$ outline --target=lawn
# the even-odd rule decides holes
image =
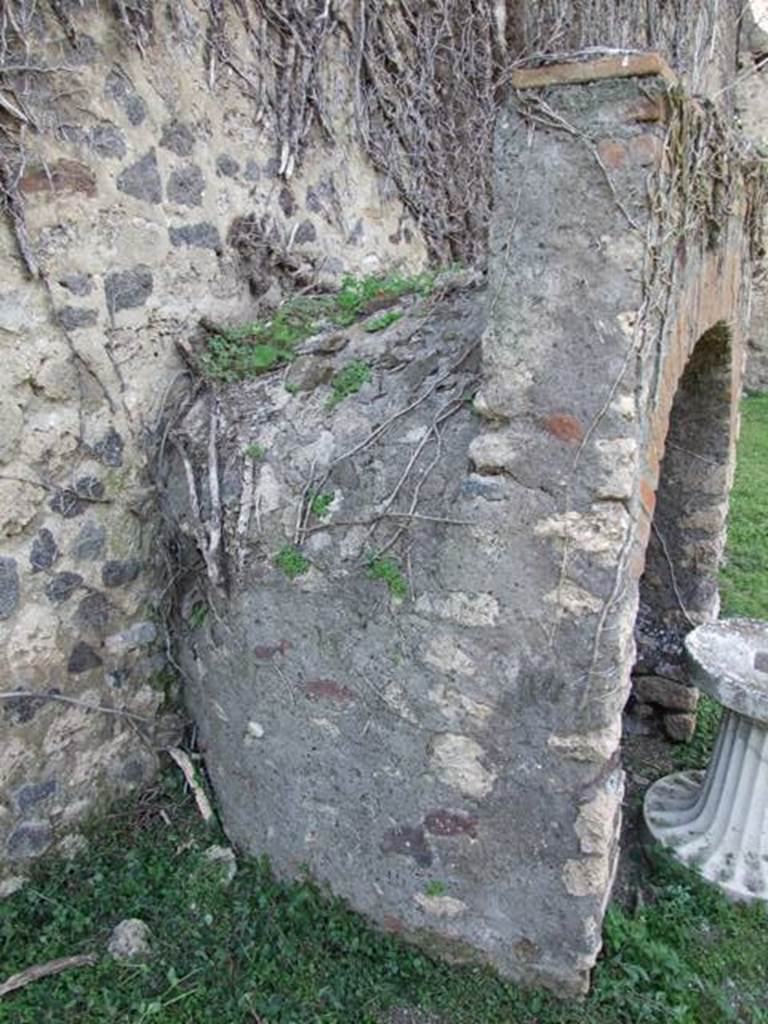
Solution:
[[[584,1002],[565,1003],[503,983],[489,971],[439,964],[398,940],[372,931],[361,918],[305,880],[288,885],[275,882],[267,864],[244,859],[229,886],[202,854],[209,845],[226,839],[199,819],[193,801],[169,771],[154,790],[116,808],[92,827],[88,853],[70,861],[49,860],[37,866],[29,885],[0,903],[0,980],[32,964],[79,953],[99,953],[98,963],[39,981],[0,1000],[0,1024],[99,1024],[103,1022],[172,1024],[380,1024],[393,1007],[415,1006],[450,1024],[727,1024],[768,1024],[768,916],[762,907],[735,906],[659,853],[650,856],[638,904],[632,912],[614,905],[605,920],[605,951],[595,971],[591,995]],[[728,563],[724,577],[724,612],[768,617],[768,395],[745,399],[739,467],[730,522]],[[145,963],[121,965],[104,953],[111,927],[125,917],[141,917],[151,928],[153,956]],[[713,716],[705,712],[699,734],[687,751],[689,764],[706,759],[714,728]]]

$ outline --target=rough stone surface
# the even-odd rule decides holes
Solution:
[[[102,566],[102,583],[109,588],[121,587],[133,582],[138,576],[141,569],[141,563],[136,560],[109,560]]]
[[[185,206],[194,207],[201,207],[205,183],[204,177],[200,168],[192,163],[172,171],[169,177],[167,187],[167,193],[169,201]]]
[[[0,559],[0,620],[7,619],[14,613],[19,603],[20,589],[18,570],[16,560],[2,555]]]
[[[151,954],[150,935],[150,930],[148,926],[143,920],[136,918],[122,920],[116,925],[111,934],[107,946],[107,953],[117,960],[127,962],[148,958]]]
[[[58,604],[68,600],[76,590],[80,587],[83,582],[83,578],[80,574],[72,572],[62,572],[55,575],[46,583],[45,590],[46,595],[51,602]]]
[[[104,121],[94,126],[89,133],[89,141],[92,149],[102,158],[108,158],[119,159],[125,156],[127,149],[124,133],[113,123]]]
[[[42,528],[33,540],[30,555],[30,565],[32,573],[50,569],[59,556],[59,550],[53,535],[49,529]]]
[[[73,47],[51,3],[35,6],[32,57],[42,65],[77,69],[38,76],[24,94],[25,111],[37,128],[27,135],[19,193],[34,270],[27,274],[7,217],[0,216],[0,357],[3,369],[0,399],[0,647],[5,689],[21,695],[0,703],[0,881],[11,868],[7,844],[22,812],[41,819],[50,812],[57,851],[90,810],[150,781],[157,764],[154,755],[139,753],[130,721],[46,698],[51,691],[88,704],[101,703],[142,716],[150,747],[176,743],[181,726],[151,721],[163,699],[156,678],[165,672],[165,637],[147,617],[147,607],[166,587],[155,537],[160,524],[146,467],[161,409],[183,402],[187,382],[175,342],[197,336],[200,318],[233,325],[257,318],[251,285],[224,243],[233,220],[244,217],[261,226],[264,289],[277,302],[288,279],[274,264],[294,228],[310,216],[303,202],[309,182],[336,181],[335,210],[369,219],[369,245],[354,252],[345,242],[340,219],[318,219],[316,239],[302,250],[302,271],[332,287],[342,274],[383,271],[396,261],[408,273],[422,269],[427,251],[416,228],[408,245],[387,241],[401,222],[413,223],[400,202],[379,190],[377,173],[362,154],[348,115],[353,93],[346,66],[349,44],[344,39],[329,116],[340,132],[338,148],[308,137],[290,180],[297,207],[286,223],[265,167],[275,154],[274,122],[256,120],[253,99],[219,76],[213,90],[206,79],[209,11],[188,4],[179,23],[156,15],[153,40],[142,54],[127,38],[115,4],[61,4],[80,41]],[[230,41],[234,63],[251,68],[253,55],[247,35],[233,29]],[[21,831],[12,842],[36,855],[46,844]],[[323,712],[323,687],[301,698]],[[57,780],[55,793],[27,806],[33,799],[50,780]]]
[[[318,371],[312,389],[287,397],[278,376],[226,388],[219,400],[219,473],[240,496],[223,509],[228,590],[182,656],[189,700],[229,836],[246,851],[267,851],[278,873],[289,874],[298,862],[382,926],[394,916],[401,932],[444,951],[483,958],[509,975],[572,993],[584,990],[600,947],[600,925],[615,872],[623,785],[618,748],[635,652],[634,628],[640,594],[660,632],[675,639],[681,600],[692,616],[710,616],[732,465],[748,290],[748,244],[737,211],[741,184],[737,179],[714,247],[702,223],[687,235],[685,253],[671,236],[658,255],[665,281],[675,281],[654,346],[638,349],[637,311],[648,308],[643,251],[651,210],[646,204],[648,160],[666,138],[667,125],[628,117],[625,112],[666,92],[664,81],[626,77],[564,86],[550,67],[547,102],[576,132],[530,134],[513,99],[499,117],[489,281],[493,302],[476,366],[481,325],[460,302],[440,307],[440,329],[406,315],[380,334],[348,331],[344,347],[311,355],[336,375],[353,360],[365,360],[371,379],[338,404]],[[207,479],[211,405],[201,396],[180,425],[199,480]],[[191,515],[186,469],[176,458],[166,494],[170,516],[186,529]],[[297,190],[284,185],[276,198],[284,216],[293,218]],[[323,516],[306,499],[315,486],[332,496]],[[661,542],[649,548],[653,512],[677,581],[672,583]],[[450,878],[450,894],[428,895],[429,878]],[[267,454],[246,468],[243,452],[257,442]],[[347,217],[354,243],[365,246],[368,234]],[[598,162],[580,135],[603,144]],[[200,600],[190,578],[184,604]],[[621,209],[630,209],[637,228],[630,230]]]
[[[84,523],[70,545],[69,553],[77,561],[91,561],[99,559],[104,551],[106,539],[106,528],[99,523],[89,520]],[[41,567],[48,568],[49,564]]]
[[[695,711],[698,704],[699,691],[696,687],[685,685],[673,680],[652,676],[636,676],[633,681],[633,692],[640,701],[658,705],[673,710],[690,712]]]
[[[86,672],[99,667],[103,664],[101,657],[96,653],[90,645],[83,641],[79,641],[74,647],[69,657],[67,665],[67,671],[72,674],[78,674]]]
[[[6,842],[7,855],[11,861],[28,860],[39,856],[47,850],[53,841],[53,832],[49,823],[40,821],[28,821],[18,825],[10,834]]]
[[[663,716],[663,722],[665,731],[668,737],[676,742],[688,742],[693,738],[696,727],[696,715],[691,713],[668,713]]]
[[[137,161],[126,168],[118,175],[116,180],[117,188],[122,192],[135,198],[151,203],[160,203],[162,199],[162,186],[155,152],[153,148]]]
[[[66,330],[76,330],[81,328],[93,326],[97,322],[98,316],[97,310],[68,306],[58,310],[58,319],[61,326]]]
[[[182,121],[174,120],[163,125],[159,145],[181,157],[189,156],[194,148],[195,136],[190,127]]]
[[[212,845],[203,852],[203,859],[218,876],[222,885],[226,887],[233,881],[237,871],[237,864],[236,855],[230,846]]]
[[[153,291],[154,278],[149,266],[140,265],[125,271],[121,271],[108,274],[104,280],[104,287],[108,312],[113,314],[121,310],[139,307],[145,303]]]
[[[196,224],[169,228],[169,236],[172,246],[192,246],[202,248],[208,248],[216,250],[221,248],[221,241],[217,227],[209,222],[203,222]]]

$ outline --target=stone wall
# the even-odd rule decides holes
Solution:
[[[156,748],[168,740],[154,723],[172,679],[160,617],[158,521],[144,450],[167,387],[184,372],[174,344],[194,330],[201,315],[227,323],[253,319],[259,302],[276,302],[284,285],[335,282],[343,272],[371,273],[392,265],[421,266],[426,253],[418,231],[355,143],[345,51],[322,69],[334,89],[334,145],[312,130],[292,177],[278,176],[281,148],[277,118],[266,100],[260,107],[241,78],[259,67],[236,19],[229,21],[230,62],[211,67],[209,27],[203,12],[180,3],[139,50],[103,4],[68,5],[64,27],[39,4],[1,63],[21,119],[5,121],[17,130],[19,149],[3,151],[4,185],[17,195],[0,224],[0,355],[3,385],[0,402],[0,659],[3,680],[0,713],[0,859],[12,873],[46,849],[68,847],[67,832],[104,798],[144,784],[156,768]],[[51,70],[38,74],[8,69],[32,65]]]
[[[601,943],[601,924],[616,864],[623,786],[619,746],[633,663],[635,619],[675,396],[682,395],[684,429],[717,439],[718,473],[666,477],[661,492],[672,518],[689,520],[671,545],[693,614],[712,614],[711,593],[734,454],[751,265],[755,194],[717,113],[680,94],[671,69],[656,55],[606,58],[519,71],[497,125],[486,331],[462,330],[450,303],[426,315],[412,309],[375,339],[358,329],[308,341],[304,390],[287,398],[274,377],[202,393],[179,427],[201,494],[192,493],[181,456],[170,458],[167,505],[182,534],[200,537],[220,514],[224,526],[223,571],[183,579],[180,609],[205,608],[183,649],[187,691],[226,828],[240,847],[269,855],[278,873],[291,874],[301,864],[381,925],[451,958],[492,963],[509,977],[571,993],[584,991]],[[337,407],[328,381],[348,360],[367,362],[366,385]],[[714,355],[699,339],[726,336]],[[246,453],[254,443],[264,455],[253,469]],[[713,378],[723,398],[712,405],[707,382]],[[312,500],[320,493],[330,502],[320,517]]]

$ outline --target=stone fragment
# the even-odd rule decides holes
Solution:
[[[493,626],[498,619],[499,607],[497,599],[489,594],[472,594],[458,591],[447,594],[423,594],[417,599],[416,610],[421,614],[432,615],[439,618],[446,619],[468,626]]]
[[[293,193],[289,187],[285,186],[281,189],[278,200],[281,210],[287,219],[293,217],[297,209],[297,204]]]
[[[173,170],[168,180],[167,191],[168,200],[174,203],[191,207],[201,205],[205,184],[203,173],[197,165],[189,164]]]
[[[141,124],[147,116],[147,109],[145,101],[139,96],[129,78],[123,73],[113,69],[107,76],[105,84],[105,93],[126,115],[130,123],[134,126]]]
[[[109,273],[104,277],[104,285],[106,301],[109,312],[113,314],[123,309],[137,308],[144,304],[153,290],[153,276],[149,267],[142,264],[128,270]]]
[[[247,181],[254,182],[259,180],[261,173],[258,163],[252,159],[247,159],[244,173],[244,177]]]
[[[127,585],[136,579],[141,569],[141,562],[129,558],[128,560],[110,560],[104,563],[102,570],[102,584],[109,588],[114,588]]]
[[[149,646],[157,639],[157,629],[154,623],[150,621],[142,621],[135,624],[122,632],[109,637],[105,640],[105,647],[108,652],[114,654],[123,654]]]
[[[484,766],[481,760],[485,755],[483,748],[472,738],[460,734],[445,733],[433,737],[429,743],[430,764],[433,770],[448,785],[469,797],[481,799],[489,795],[496,780],[496,774]]]
[[[11,798],[18,812],[25,814],[33,807],[45,801],[55,794],[57,787],[56,779],[49,779],[43,782],[26,783],[11,792]]]
[[[97,191],[95,175],[91,168],[81,162],[65,159],[60,159],[42,168],[36,168],[27,172],[19,181],[19,190],[26,195],[41,193],[52,193],[58,195],[80,193],[90,197],[95,196]]]
[[[633,692],[636,698],[641,702],[656,704],[671,710],[690,712],[695,711],[698,705],[699,693],[698,689],[673,680],[652,675],[641,675],[633,677]]]
[[[680,713],[672,712],[664,715],[663,720],[665,731],[671,740],[678,742],[689,742],[693,737],[696,727],[696,713]]]
[[[183,157],[189,156],[194,146],[194,134],[188,125],[181,121],[174,119],[163,126],[160,141],[160,146],[171,151],[177,155]]]
[[[98,315],[97,310],[67,306],[58,310],[57,317],[59,323],[64,330],[75,330],[87,327],[92,326],[98,321]]]
[[[62,276],[59,280],[59,284],[78,297],[82,297],[91,293],[93,289],[93,284],[89,275],[83,274],[71,274]]]
[[[457,898],[446,895],[438,896],[431,896],[424,893],[416,893],[414,897],[415,902],[427,913],[440,918],[453,918],[464,912],[467,908],[465,903]]]
[[[382,838],[381,849],[383,853],[396,853],[412,858],[420,867],[427,867],[431,865],[433,860],[433,854],[427,842],[423,829],[419,827],[403,826],[387,831]]]
[[[0,880],[0,901],[21,890],[28,880],[24,876],[18,875],[12,875]]]
[[[16,697],[0,702],[5,718],[15,725],[24,725],[32,720],[44,702],[46,698],[33,694]]]
[[[71,572],[62,572],[53,576],[48,582],[45,587],[45,591],[46,595],[51,602],[55,604],[63,603],[70,598],[75,591],[83,582],[83,577],[77,573]]]
[[[74,620],[83,628],[101,631],[108,625],[113,609],[111,604],[103,593],[95,591],[83,598],[78,607]]]
[[[548,740],[548,746],[571,760],[599,763],[603,763],[614,755],[619,746],[621,731],[621,722],[615,721],[605,728],[578,733],[566,734],[552,734]]]
[[[30,567],[33,574],[40,571],[50,569],[59,556],[59,550],[52,533],[46,528],[41,528],[32,544],[30,554]]]
[[[7,556],[0,556],[0,620],[8,619],[16,610],[19,602],[20,592],[20,585],[16,560]]]
[[[152,148],[137,161],[126,168],[117,176],[116,183],[118,189],[128,195],[153,204],[160,203],[162,199],[162,186],[155,152]]]
[[[237,872],[237,863],[236,856],[231,847],[219,845],[212,845],[205,850],[202,855],[204,861],[214,869],[222,886],[226,887],[231,884]]]
[[[53,831],[49,823],[41,821],[30,821],[19,824],[10,834],[6,842],[6,852],[9,860],[27,860],[40,856],[51,844],[53,840]]]
[[[11,393],[0,394],[0,463],[8,463],[15,457],[21,440],[24,423],[24,415],[20,406]]]
[[[291,364],[286,380],[289,385],[300,391],[308,392],[328,382],[333,375],[333,365],[313,355],[303,355],[294,360]]]
[[[196,224],[169,228],[169,240],[174,247],[186,246],[200,248],[221,249],[222,244],[218,229],[215,225],[209,222],[201,222]]]
[[[235,177],[239,172],[240,167],[238,162],[228,154],[220,154],[216,159],[216,168],[219,175],[227,177]]]
[[[107,432],[101,440],[94,444],[91,448],[92,453],[106,465],[116,468],[122,466],[124,443],[119,433],[111,426]]]
[[[75,645],[70,655],[67,666],[68,672],[72,674],[80,674],[94,669],[100,667],[103,663],[102,659],[93,649],[90,645],[83,641],[79,641]]]
[[[98,559],[102,556],[106,540],[106,530],[102,525],[89,519],[83,525],[69,548],[69,553],[76,561],[90,561]]]
[[[124,134],[116,125],[108,121],[102,121],[91,129],[88,138],[89,144],[96,154],[102,158],[113,159],[125,157],[127,150]]]
[[[149,928],[143,920],[136,918],[123,920],[116,925],[112,932],[107,945],[107,952],[115,959],[121,961],[130,961],[148,957],[151,953]]]
[[[316,241],[317,233],[313,222],[309,220],[304,220],[299,225],[293,237],[295,244],[306,244]]]
[[[104,497],[104,487],[102,482],[95,476],[89,475],[78,478],[75,483],[75,490],[78,496],[87,500],[94,500],[98,501]]]

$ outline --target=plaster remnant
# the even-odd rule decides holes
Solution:
[[[553,590],[546,594],[544,600],[553,604],[558,604],[566,612],[576,618],[599,613],[603,607],[603,599],[593,594],[569,580],[565,580],[560,587]]]
[[[467,656],[452,636],[446,632],[433,637],[423,659],[429,664],[446,673],[455,673],[469,677],[476,676],[477,668],[471,657]]]
[[[595,443],[600,465],[600,481],[596,490],[596,496],[602,499],[610,499],[620,501],[627,501],[635,494],[639,459],[639,447],[635,438],[617,438],[615,439],[600,439]]]
[[[624,787],[622,778],[617,784],[600,790],[593,800],[581,806],[576,820],[575,831],[578,838],[581,851],[586,854],[605,855],[611,850],[616,832],[616,819],[620,811]]]
[[[494,626],[499,619],[499,604],[496,598],[489,594],[454,591],[445,596],[436,594],[423,594],[416,600],[416,611],[421,614],[430,615],[469,626]]]
[[[506,431],[494,431],[477,436],[469,445],[469,458],[478,473],[497,474],[510,471],[519,456],[519,444],[516,438]]]
[[[442,918],[450,918],[455,917],[464,912],[467,908],[466,904],[462,901],[454,897],[444,895],[442,896],[430,896],[422,893],[418,893],[413,896],[416,903],[427,913]]]
[[[593,856],[581,859],[572,859],[566,862],[562,875],[563,881],[569,894],[578,897],[592,895],[598,895],[604,892],[608,885],[610,878],[610,860],[607,856]]]
[[[478,724],[484,724],[492,715],[493,709],[488,705],[477,701],[455,689],[449,688],[442,684],[438,684],[430,689],[429,697],[439,708],[444,717],[454,724],[460,724],[468,717],[475,719]]]
[[[618,749],[621,735],[621,722],[617,719],[604,728],[581,733],[563,734],[552,734],[548,740],[548,746],[569,759],[601,764],[608,760]]]
[[[478,742],[465,735],[446,733],[435,736],[429,743],[430,763],[432,768],[443,780],[446,784],[475,799],[481,799],[489,795],[497,778],[497,774],[483,766],[480,759],[485,756],[485,752]]]
[[[622,548],[627,532],[631,525],[630,515],[622,503],[615,501],[605,501],[592,505],[588,514],[573,510],[548,517],[535,524],[534,533],[539,536],[549,537],[568,542],[576,549],[593,554],[597,563],[605,567],[613,567]]]

